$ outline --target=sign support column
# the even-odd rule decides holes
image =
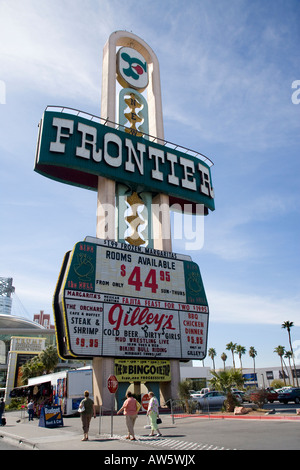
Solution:
[[[97,217],[96,236],[98,238],[116,240],[115,214],[116,206],[115,202],[116,192],[116,185],[115,181],[98,175]],[[104,47],[103,52],[102,77],[101,106],[101,115],[110,121],[115,122],[116,90],[116,86],[115,73],[112,67],[112,55],[115,55],[115,48],[109,39]],[[110,394],[105,383],[106,378],[114,373],[114,358],[93,357],[93,384],[95,404],[98,408],[101,404],[105,408],[109,408],[111,401]]]
[[[108,239],[115,240],[115,181],[99,176],[98,181],[97,215],[97,225],[96,234],[97,238]],[[109,409],[111,402],[110,392],[108,390],[106,386],[106,378],[114,373],[114,358],[97,357],[93,357],[93,388],[95,403],[97,410],[102,405],[104,409]]]
[[[147,90],[149,117],[149,134],[157,137],[158,142],[164,139],[163,119],[160,81],[159,64],[156,55],[152,50],[142,39],[131,33],[123,31],[118,31],[111,34],[103,50],[102,88],[101,99],[101,116],[112,122],[116,122],[116,46],[127,46],[135,49],[143,55],[147,62],[149,70],[149,83]],[[114,181],[98,176],[97,226],[96,237],[104,239],[117,240],[115,217],[116,206],[115,202],[116,194],[116,185]],[[165,194],[158,194],[151,202],[158,209],[159,215],[152,210],[153,238],[153,248],[172,252],[169,202],[169,196]],[[103,406],[111,400],[106,395],[107,389],[104,385],[104,370],[109,370],[112,375],[114,368],[114,359],[108,358],[93,358],[94,393],[97,406],[100,396]],[[171,360],[171,383],[161,389],[165,400],[177,397],[177,385],[180,379],[179,360]]]

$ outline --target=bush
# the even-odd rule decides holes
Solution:
[[[258,408],[263,408],[265,403],[267,402],[268,393],[267,392],[265,389],[259,389],[257,390],[251,394],[252,401],[260,407]]]
[[[270,383],[270,387],[271,387],[275,389],[279,389],[284,387],[285,385],[284,381],[280,379],[275,379]]]
[[[10,403],[8,404],[10,405],[6,405],[5,409],[8,410],[21,410],[23,406],[26,406],[27,400],[25,397],[21,397],[19,398],[12,398]]]

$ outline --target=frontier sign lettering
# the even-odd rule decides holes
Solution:
[[[88,189],[97,190],[98,184],[98,176],[103,176],[128,185],[135,191],[163,192],[169,194],[171,203],[184,203],[185,201],[204,205],[207,209],[214,210],[214,192],[211,179],[210,167],[198,158],[146,139],[117,130],[87,118],[72,114],[46,110],[41,121],[35,166],[36,171],[48,177],[65,183],[84,187]]]

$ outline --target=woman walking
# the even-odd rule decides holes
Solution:
[[[121,414],[122,410],[126,418],[126,423],[128,431],[128,435],[125,439],[130,439],[130,435],[131,437],[132,435],[131,440],[136,440],[134,432],[134,426],[137,416],[138,410],[138,406],[137,402],[133,396],[132,398],[132,394],[131,392],[127,392],[126,396],[127,398],[124,403],[123,405],[117,413],[117,414]]]
[[[96,415],[95,408],[93,400],[89,398],[89,392],[86,390],[84,393],[85,398],[82,400],[79,406],[79,410],[81,415],[82,426],[84,435],[82,439],[82,441],[84,441],[88,440],[88,435],[90,423],[93,414],[96,419]]]
[[[151,428],[151,432],[150,436],[153,436],[156,431],[156,436],[160,436],[162,435],[159,430],[158,427],[157,423],[157,419],[159,416],[158,401],[153,392],[149,392],[150,400],[148,405],[147,416],[149,416],[150,420]]]

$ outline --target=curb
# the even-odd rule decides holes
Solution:
[[[227,415],[200,414],[202,415],[194,414],[179,414],[177,415],[173,415],[175,419],[186,418],[191,418],[226,419],[231,419],[266,420],[280,420],[278,421],[285,420],[300,421],[300,416],[291,416],[285,415],[281,416],[277,415]]]
[[[29,451],[30,450],[38,450],[38,447],[32,442],[20,436],[8,434],[1,432],[0,435],[0,439],[4,439],[11,442],[11,443],[22,447],[23,446],[27,447]]]

